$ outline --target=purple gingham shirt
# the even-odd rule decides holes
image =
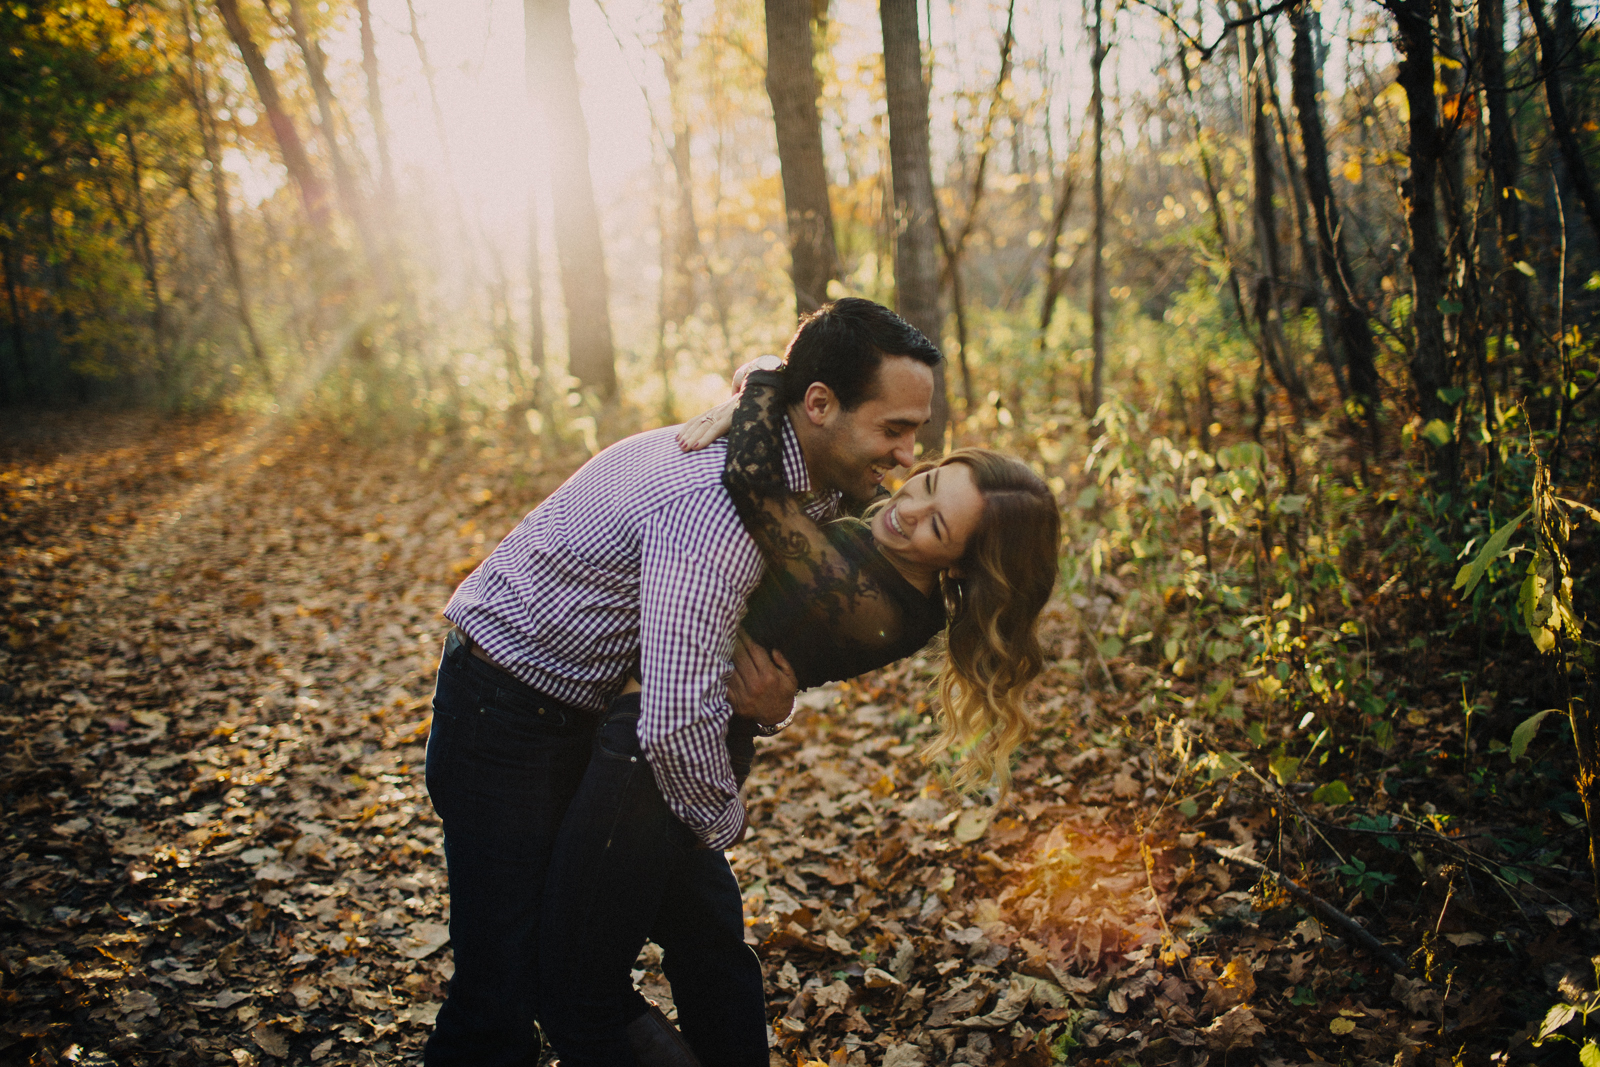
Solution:
[[[619,693],[637,661],[642,671],[641,746],[669,808],[711,847],[728,847],[737,835],[743,814],[724,741],[732,710],[725,695],[733,642],[746,599],[763,573],[760,552],[743,528],[721,482],[726,449],[722,440],[698,452],[682,453],[670,426],[625,439],[596,455],[523,520],[457,589],[444,612],[499,664],[533,687],[577,708],[599,712]],[[798,494],[810,489],[802,452],[791,426],[784,424],[783,455],[787,484]],[[836,495],[821,499],[808,509],[818,518],[836,506]]]

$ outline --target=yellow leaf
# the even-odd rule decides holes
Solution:
[[[1356,1024],[1353,1020],[1342,1017],[1336,1017],[1330,1021],[1329,1028],[1331,1032],[1337,1035],[1343,1035],[1348,1034],[1356,1029]]]
[[[964,844],[969,844],[983,836],[993,815],[993,808],[974,807],[962,810],[955,827],[954,834],[957,841]]]
[[[1346,180],[1352,184],[1358,184],[1362,181],[1363,171],[1362,164],[1359,157],[1352,157],[1343,164],[1342,173]]]

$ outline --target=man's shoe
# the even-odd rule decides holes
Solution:
[[[647,1012],[629,1025],[625,1035],[640,1067],[701,1067],[700,1062],[674,1025],[670,1022],[656,1005],[651,1004]]]

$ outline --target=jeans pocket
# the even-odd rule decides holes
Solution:
[[[602,722],[595,735],[595,755],[600,758],[637,763],[642,756],[642,749],[637,734],[638,715],[634,713],[612,713]]]

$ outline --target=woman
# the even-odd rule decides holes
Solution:
[[[952,778],[957,787],[1009,782],[1009,757],[1026,730],[1020,695],[1043,666],[1034,626],[1058,575],[1059,511],[1042,478],[1019,460],[985,449],[963,449],[913,470],[899,492],[868,509],[867,521],[845,519],[822,527],[810,520],[786,490],[781,461],[781,370],[748,371],[740,395],[679,433],[683,448],[702,447],[728,426],[728,451],[723,480],[742,520],[768,561],[768,575],[751,600],[745,629],[758,644],[779,650],[793,666],[801,689],[856,676],[914,653],[944,628],[946,658],[940,677],[941,733],[923,754],[963,753]],[[731,737],[749,733],[738,719]]]
[[[1025,732],[1021,693],[1043,666],[1034,625],[1055,584],[1059,531],[1058,506],[1040,477],[1019,461],[984,449],[964,449],[915,470],[901,489],[862,520],[847,519],[819,527],[785,488],[780,442],[786,413],[780,401],[781,372],[757,369],[744,380],[742,393],[679,435],[685,448],[703,447],[726,430],[729,444],[723,479],[741,518],[768,561],[768,574],[750,601],[744,626],[755,644],[775,649],[774,661],[790,663],[800,688],[854,676],[914,653],[944,628],[947,654],[941,678],[941,733],[924,755],[953,751],[961,757],[952,779],[959,785],[1009,782],[1008,758]],[[665,948],[664,969],[679,1006],[683,1035],[706,1066],[766,1063],[765,1036],[759,1009],[761,972],[738,930],[677,930],[657,926],[652,895],[672,891],[664,872],[705,855],[687,829],[670,816],[643,762],[635,731],[638,690],[615,701],[596,737],[594,756],[572,807],[594,805],[605,817],[574,820],[577,825],[611,825],[603,840],[563,840],[547,886],[541,962],[544,1024],[565,1061],[593,1063],[578,1035],[563,1033],[564,1006],[582,1003],[592,1018],[597,1006],[623,1020],[638,1063],[693,1064],[668,1023],[647,1010],[627,974],[646,938]],[[606,959],[568,935],[563,918],[585,911],[589,929],[602,883],[617,911],[606,920],[633,935],[631,952]],[[703,1005],[732,998],[755,999],[754,1024],[744,1035],[695,1025]],[[741,779],[748,771],[759,723],[736,717],[729,729],[730,756]],[[618,895],[617,885],[636,891],[636,900]]]

